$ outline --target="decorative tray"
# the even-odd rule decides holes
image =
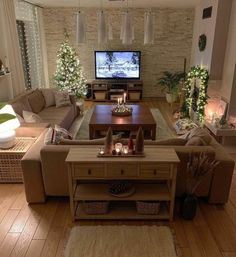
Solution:
[[[132,114],[132,112],[116,112],[112,111],[112,115],[115,116],[125,117],[126,116],[131,116]]]
[[[121,154],[119,155],[115,154],[117,155],[109,154],[97,154],[97,157],[101,158],[103,157],[107,158],[108,157],[112,157],[116,158],[121,157],[144,157],[146,156],[145,153],[135,154],[130,153],[128,154]]]

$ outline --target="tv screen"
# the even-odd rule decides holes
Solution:
[[[140,70],[141,52],[139,51],[95,51],[95,75],[96,79],[139,79],[140,77]]]

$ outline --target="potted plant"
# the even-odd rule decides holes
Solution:
[[[166,99],[168,103],[172,103],[176,101],[177,100],[179,85],[182,79],[183,80],[185,77],[185,73],[183,72],[178,72],[172,73],[168,71],[166,71],[163,73],[163,77],[161,77],[158,81],[158,86],[159,84],[162,88],[162,92],[163,90],[166,94]]]
[[[197,200],[196,191],[199,186],[204,180],[206,178],[215,171],[215,167],[220,163],[216,161],[211,158],[205,153],[191,153],[190,156],[189,161],[187,165],[187,177],[186,192],[183,196],[181,200],[181,204],[180,209],[181,215],[184,219],[191,220],[195,217],[197,208]]]

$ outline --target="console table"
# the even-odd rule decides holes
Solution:
[[[69,189],[70,197],[70,204],[72,220],[81,219],[164,219],[173,220],[173,212],[174,208],[177,168],[179,161],[178,157],[174,149],[168,148],[159,148],[155,146],[151,146],[145,147],[145,157],[97,157],[98,149],[93,146],[81,146],[79,147],[70,149],[66,161],[68,168]],[[113,196],[108,193],[108,182],[112,180],[132,180],[136,189],[135,193],[127,197],[121,198]],[[84,201],[112,201],[112,207],[108,214],[96,215],[89,215],[84,212],[81,203]],[[158,215],[145,215],[136,213],[135,201],[157,201],[161,202],[161,208]]]

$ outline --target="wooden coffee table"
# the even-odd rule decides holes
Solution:
[[[113,131],[124,131],[137,132],[140,126],[144,131],[145,137],[150,139],[155,140],[156,136],[156,123],[149,108],[145,106],[139,105],[131,105],[133,112],[131,116],[122,117],[114,116],[111,113],[112,108],[115,107],[112,105],[96,105],[95,107],[89,123],[89,133],[90,139],[99,138],[99,133],[103,131],[107,131],[110,126]]]

